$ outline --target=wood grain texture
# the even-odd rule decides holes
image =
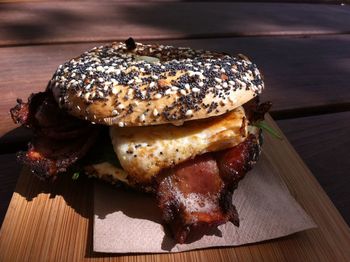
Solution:
[[[349,189],[350,179],[349,173],[350,167],[349,154],[350,142],[350,121],[350,112],[340,113],[294,119],[285,120],[277,122],[296,150],[305,162],[347,222],[350,226],[350,187]]]
[[[4,4],[0,6],[0,45],[22,45],[44,43],[63,43],[101,41],[108,41],[118,39],[125,39],[130,36],[140,39],[167,39],[197,37],[284,35],[300,35],[350,33],[350,7],[346,6],[299,4],[264,3],[233,3],[223,2],[217,3],[203,2],[199,3],[187,2],[159,2],[153,3],[106,1],[87,1],[83,4],[79,1],[62,2],[57,0],[48,2]]]
[[[281,141],[266,136],[264,150],[271,159],[293,195],[318,225],[319,228],[303,232],[287,237],[258,244],[243,246],[235,248],[216,248],[175,254],[149,255],[114,255],[93,253],[91,244],[92,230],[91,226],[92,181],[81,177],[78,182],[73,182],[68,176],[54,184],[47,184],[41,183],[26,171],[22,172],[0,232],[0,260],[23,261],[27,260],[38,261],[161,261],[288,261],[348,261],[350,257],[350,230],[338,212],[320,186],[285,138]],[[274,128],[279,129],[269,117],[268,121]]]
[[[305,38],[297,37],[222,38],[218,39],[211,39],[152,41],[158,43],[171,44],[177,46],[190,46],[194,48],[223,51],[231,54],[242,53],[247,55],[255,62],[264,73],[266,85],[262,98],[273,102],[272,112],[288,110],[290,115],[295,110],[302,112],[307,108],[312,108],[332,104],[337,105],[342,103],[350,107],[350,94],[348,90],[348,77],[350,73],[350,36],[344,35],[340,36],[322,36]],[[0,102],[0,145],[19,137],[21,141],[25,141],[25,132],[18,134],[17,130],[5,135],[16,127],[10,118],[9,110],[15,103],[17,97],[26,99],[30,93],[44,90],[48,81],[59,64],[101,43],[51,45],[22,47],[0,48],[0,80],[0,88],[2,95]]]

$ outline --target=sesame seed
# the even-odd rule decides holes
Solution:
[[[155,82],[151,82],[149,86],[151,88],[155,86]]]
[[[105,71],[103,67],[101,66],[99,66],[95,69],[100,72],[104,72]]]
[[[233,103],[236,103],[237,102],[236,98],[232,97],[234,96],[229,96],[229,101]]]
[[[222,86],[220,85],[215,85],[215,88],[218,89],[222,89]]]
[[[190,86],[187,82],[185,85],[185,89],[189,90],[190,88]]]
[[[200,92],[200,89],[198,88],[192,88],[192,92]]]
[[[145,116],[146,115],[142,114],[139,116],[139,120],[142,122],[146,121],[145,120]]]
[[[122,122],[118,122],[118,126],[120,127],[124,127],[124,123]]]
[[[216,77],[214,78],[216,82],[221,83],[223,81],[219,78]]]
[[[116,70],[112,67],[109,67],[106,72],[107,73],[111,73],[115,71]]]
[[[229,87],[228,86],[227,82],[225,82],[221,85],[225,88]]]
[[[113,87],[112,90],[112,94],[116,95],[118,92],[117,88]]]
[[[158,116],[159,113],[157,109],[155,108],[153,111],[153,116]]]
[[[119,109],[124,109],[125,108],[124,104],[120,104],[116,107]]]
[[[180,93],[185,96],[186,94],[186,92],[183,88],[182,90],[181,88]]]
[[[203,87],[204,85],[204,83],[202,82],[200,82],[198,83],[199,87]]]
[[[187,116],[191,116],[193,113],[193,111],[191,110],[187,110],[185,114]]]
[[[155,80],[159,79],[158,78],[158,76],[154,75],[152,75],[152,78]]]
[[[113,115],[118,115],[120,113],[116,110],[112,110],[112,115],[115,116]]]
[[[238,79],[237,78],[237,83],[244,88],[245,86],[246,88],[246,83],[245,83],[242,81]]]
[[[180,88],[177,88],[179,87],[173,86],[172,85],[171,90],[176,91]]]
[[[154,97],[155,99],[159,99],[163,96],[159,93],[158,93],[157,94],[156,93]]]
[[[234,86],[235,84],[235,82],[231,80],[227,82],[229,83],[229,84]]]

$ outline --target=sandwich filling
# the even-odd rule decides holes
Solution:
[[[217,151],[235,146],[244,141],[247,136],[247,123],[243,107],[238,108],[219,117],[208,118],[210,119],[186,122],[181,126],[176,126],[169,124],[156,126],[136,127],[130,127],[122,128],[114,126],[110,127],[110,133],[113,146],[122,167],[129,175],[131,180],[137,183],[142,184],[150,183],[152,178],[164,169],[172,167],[196,156],[208,152]]]
[[[261,144],[260,129],[251,125],[252,121],[261,120],[269,107],[266,103],[259,105],[256,99],[223,115],[207,119],[188,122],[181,126],[168,125],[128,128],[110,127],[109,133],[112,139],[108,139],[107,127],[95,125],[83,120],[78,120],[59,108],[50,91],[32,95],[26,104],[22,100],[10,111],[15,122],[33,128],[35,138],[30,142],[28,152],[19,152],[18,159],[29,167],[33,173],[42,178],[56,178],[57,174],[82,169],[89,175],[101,178],[114,184],[121,183],[143,191],[152,192],[156,197],[165,222],[169,225],[177,242],[183,243],[200,234],[229,221],[238,226],[239,222],[237,211],[232,203],[232,194],[238,183],[258,159]],[[102,138],[105,142],[96,141]],[[100,144],[108,145],[101,148]]]

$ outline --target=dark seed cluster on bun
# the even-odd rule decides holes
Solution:
[[[261,92],[264,86],[261,75],[256,66],[243,56],[234,57],[226,54],[180,47],[157,45],[145,45],[135,42],[130,38],[124,43],[117,43],[92,49],[58,67],[50,83],[51,88],[59,105],[77,117],[101,124],[125,126],[137,126],[169,123],[180,124],[184,121],[204,118],[222,114],[243,104]]]

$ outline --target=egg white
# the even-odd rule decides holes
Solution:
[[[118,157],[121,165],[127,174],[127,178],[137,183],[146,184],[163,169],[168,168],[201,154],[208,152],[217,151],[235,146],[245,140],[247,136],[247,123],[243,107],[239,107],[234,110],[223,115],[202,120],[190,121],[181,126],[176,126],[169,124],[165,125],[138,127],[120,127],[112,126],[110,129],[110,134],[114,150]]]

